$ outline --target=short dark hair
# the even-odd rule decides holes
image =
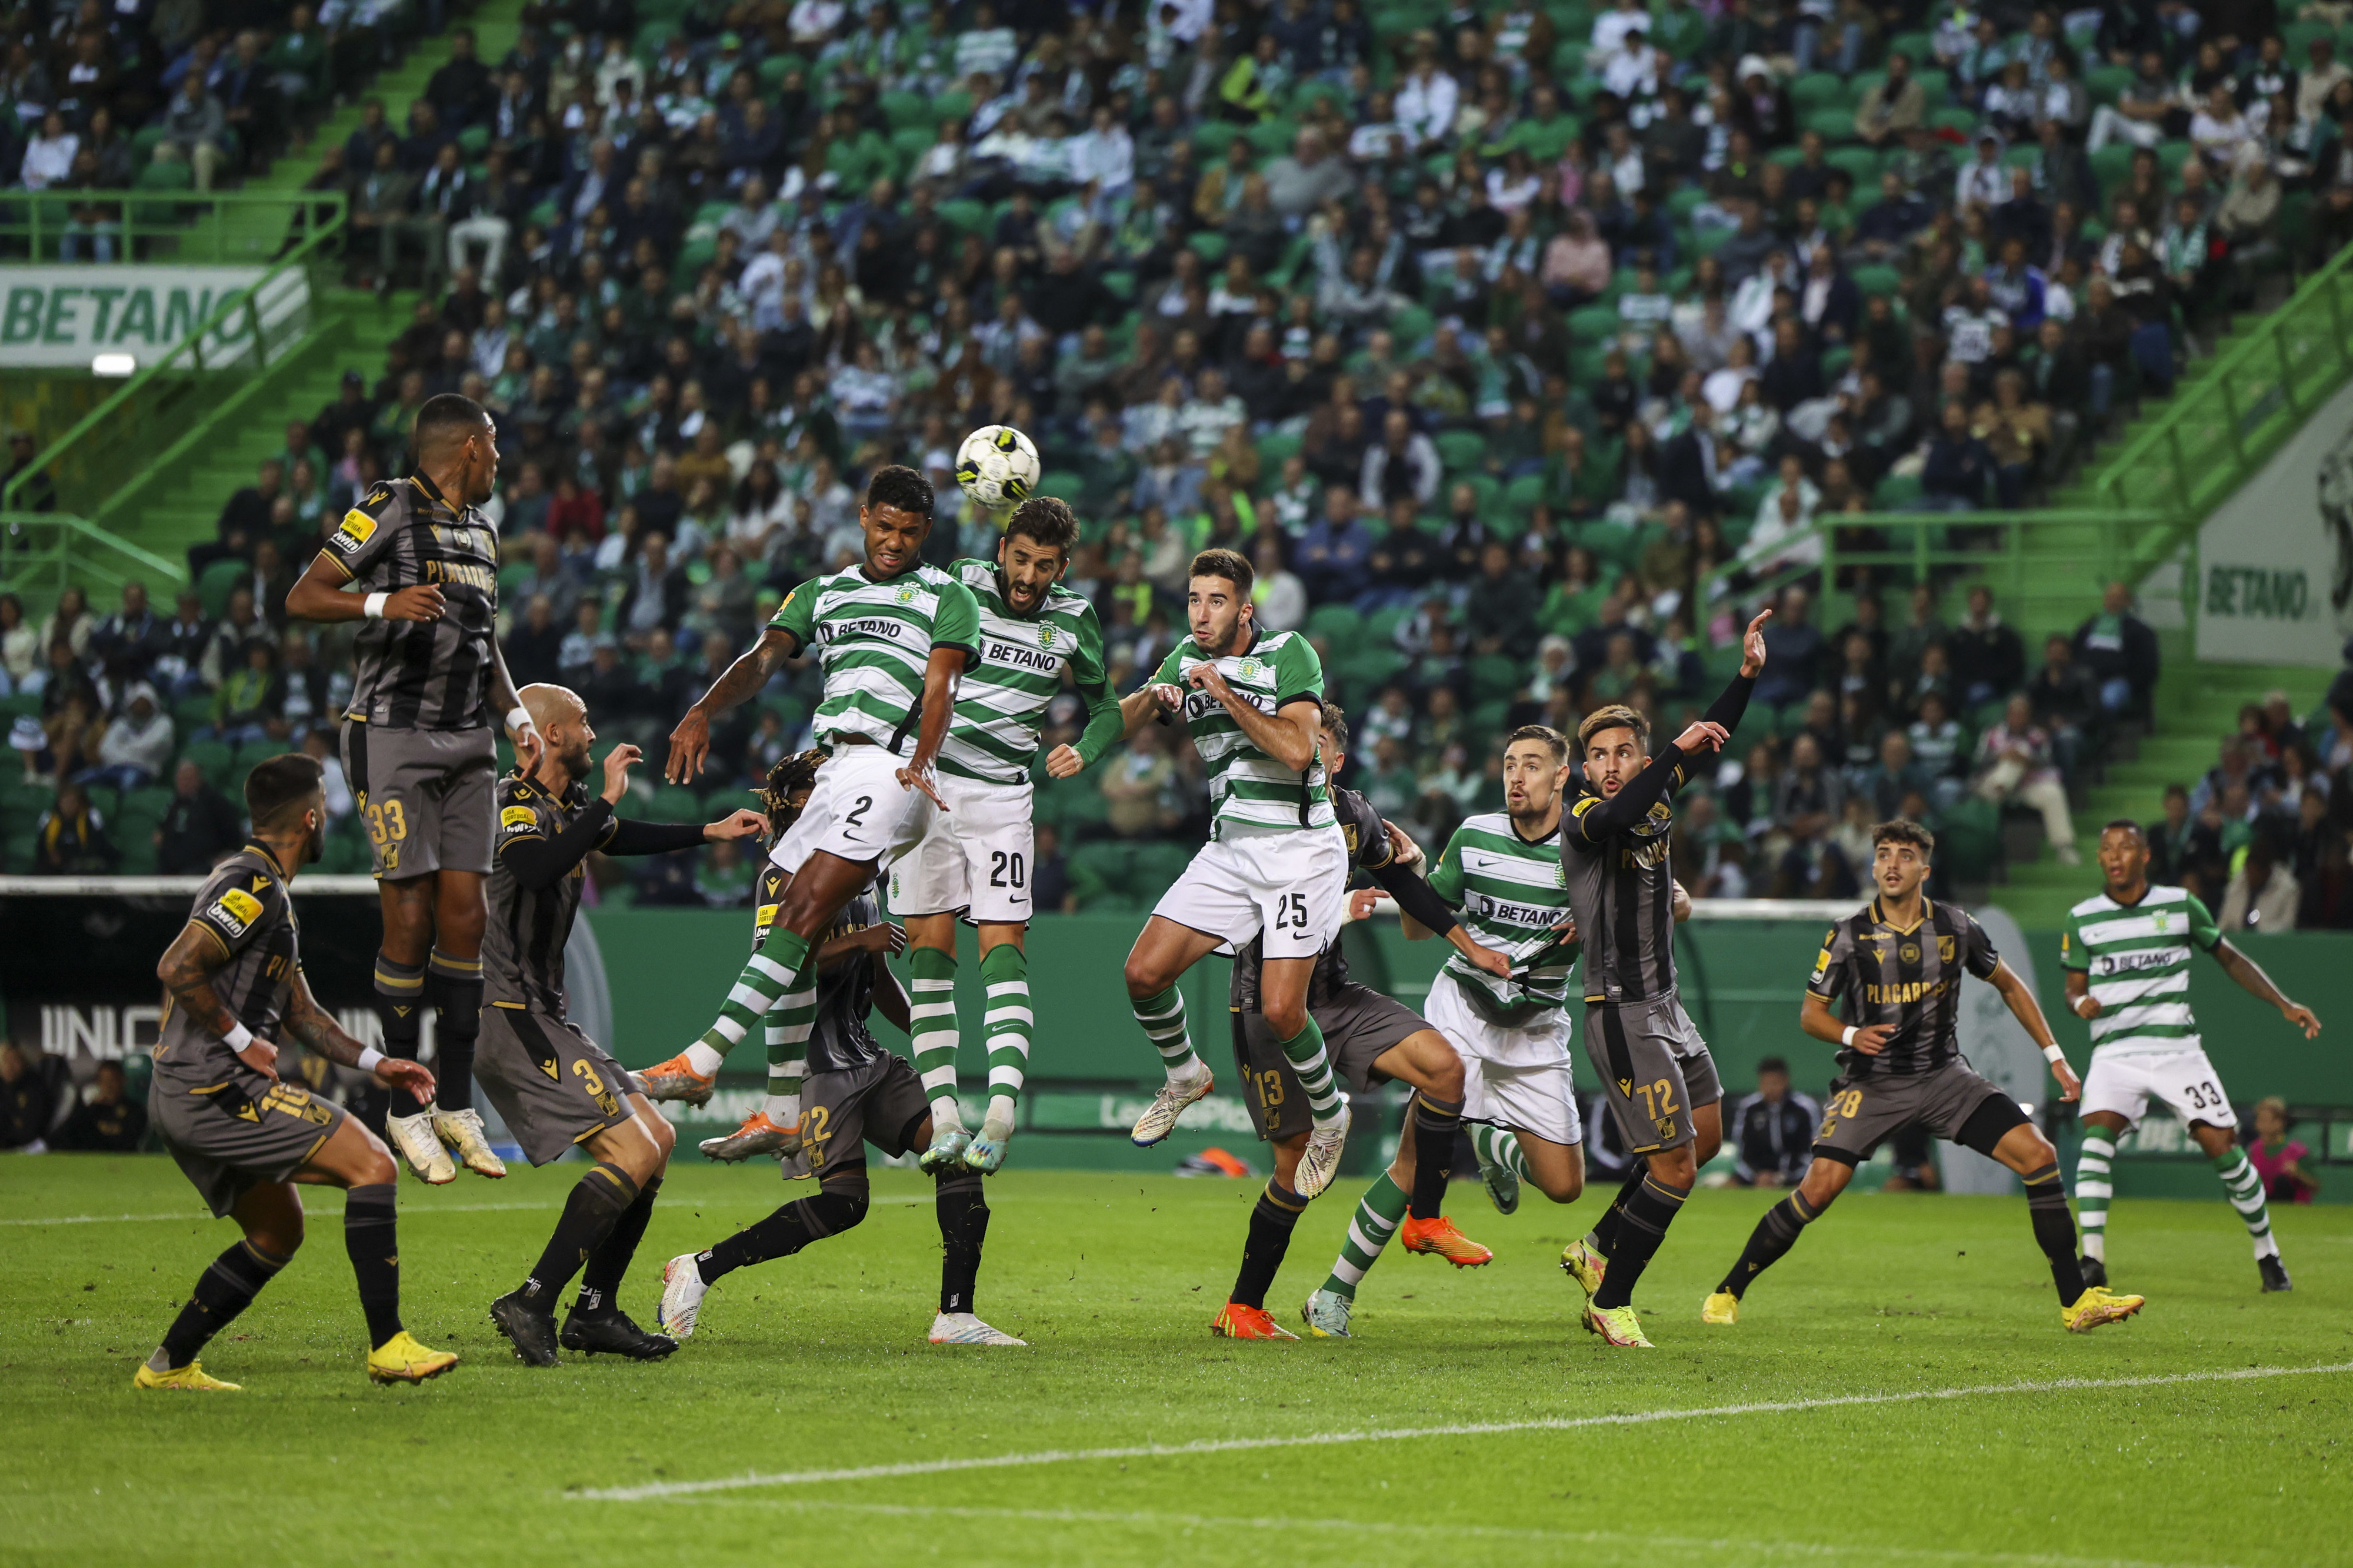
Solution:
[[[1213,547],[1198,552],[1188,567],[1188,578],[1205,576],[1223,578],[1233,584],[1246,603],[1254,585],[1255,571],[1248,559],[1237,551],[1221,547]]]
[[[902,465],[886,465],[876,469],[870,479],[865,504],[870,507],[888,506],[928,518],[934,514],[935,500],[934,490],[928,479],[918,470]]]
[[[1769,1056],[1759,1059],[1756,1065],[1756,1071],[1759,1076],[1770,1072],[1778,1073],[1786,1077],[1789,1075],[1790,1070],[1787,1059],[1778,1056]]]
[[[1349,734],[1345,711],[1339,704],[1327,700],[1321,705],[1320,727],[1334,733],[1338,749],[1345,752],[1348,745]]]
[[[319,761],[302,752],[290,752],[267,759],[254,768],[244,784],[244,797],[254,828],[259,832],[281,826],[283,820],[322,789],[322,768]]]
[[[2166,784],[2161,798],[2168,799],[2178,796],[2187,799],[2189,792],[2186,786],[2179,783]]]
[[[1022,533],[1041,547],[1060,551],[1067,558],[1074,548],[1079,533],[1079,523],[1068,505],[1057,497],[1036,496],[1022,502],[1012,514],[1006,527],[1006,537]]]
[[[444,393],[427,399],[417,415],[412,434],[412,445],[420,458],[429,449],[451,439],[463,439],[489,423],[490,416],[483,406],[471,398],[454,393]]]
[[[1567,762],[1568,747],[1567,739],[1549,725],[1533,723],[1523,725],[1511,731],[1506,740],[1506,750],[1511,744],[1525,741],[1540,742],[1551,751],[1556,762]]]
[[[1577,734],[1580,750],[1586,747],[1594,734],[1614,728],[1625,727],[1633,730],[1638,742],[1647,745],[1650,734],[1650,721],[1636,709],[1621,703],[1607,705],[1587,715],[1578,725]]]
[[[1932,858],[1936,837],[1926,827],[1910,819],[1899,817],[1877,824],[1872,828],[1872,842],[1874,849],[1883,843],[1908,844],[1917,848],[1923,859]]]
[[[2118,818],[2108,821],[2102,827],[2102,836],[2110,831],[2126,831],[2146,842],[2146,830],[2138,821],[2128,818]]]

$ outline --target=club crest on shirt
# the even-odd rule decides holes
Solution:
[[[1055,639],[1055,628],[1051,623],[1040,623],[1039,626],[1039,642],[1041,648],[1050,649]]]
[[[2169,911],[2161,910],[2153,911],[2152,918],[2155,931],[2158,934],[2165,934],[2168,929]]]
[[[896,602],[902,605],[913,604],[917,591],[913,584],[902,586],[896,591]]]
[[[1246,657],[1238,663],[1237,673],[1240,678],[1245,679],[1254,679],[1263,667],[1261,661],[1250,657]]]

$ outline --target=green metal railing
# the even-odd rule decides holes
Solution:
[[[63,241],[70,235],[77,243],[77,263],[94,263],[94,239],[102,233],[111,242],[115,261],[234,264],[266,260],[341,219],[348,202],[341,192],[75,190],[11,193],[0,197],[0,256],[15,262],[60,262]],[[102,216],[95,227],[79,223],[76,215],[93,211]]]
[[[302,348],[318,330],[317,315],[345,226],[345,203],[336,195],[299,241],[248,289],[228,299],[163,356],[143,367],[34,459],[25,472],[0,488],[0,588],[58,590],[75,579],[99,584],[125,580],[127,561],[174,585],[186,581],[185,566],[120,537],[123,499],[161,465],[202,441],[238,403],[237,379],[248,387],[262,374]]]

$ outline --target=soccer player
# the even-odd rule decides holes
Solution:
[[[581,1147],[595,1163],[575,1187],[540,1258],[520,1288],[491,1304],[491,1318],[528,1365],[555,1365],[558,1347],[655,1360],[675,1350],[675,1342],[643,1331],[618,1307],[617,1289],[649,1220],[674,1141],[673,1129],[634,1088],[628,1071],[566,1016],[565,953],[580,902],[586,857],[594,849],[618,856],[661,853],[760,833],[765,821],[748,808],[704,826],[643,823],[616,816],[639,749],[617,745],[604,759],[601,793],[592,798],[585,788],[596,735],[580,698],[562,686],[533,685],[520,694],[544,743],[533,766],[501,778],[497,786],[498,825],[486,956],[487,998],[478,1066],[485,1089],[532,1163],[539,1167]],[[554,1305],[576,1271],[583,1283],[559,1332]]]
[[[1031,773],[1044,716],[1068,672],[1090,710],[1087,725],[1075,744],[1058,746],[1045,763],[1050,775],[1068,779],[1099,759],[1122,735],[1118,703],[1105,684],[1101,627],[1091,601],[1059,585],[1078,538],[1078,521],[1060,499],[1029,499],[1011,513],[995,561],[959,560],[948,571],[971,591],[978,607],[978,658],[965,672],[938,762],[937,789],[945,809],[932,816],[923,839],[889,867],[889,901],[911,942],[914,1068],[931,1099],[934,1134],[923,1158],[925,1170],[959,1158],[986,1173],[1003,1164],[1025,1076],[1033,1021],[1024,946],[1033,848]],[[976,1138],[962,1126],[956,1093],[955,949],[959,917],[976,922],[988,1059],[989,1103]],[[780,1141],[756,1110],[736,1136]]]
[[[2285,998],[2261,968],[2221,936],[2208,908],[2180,887],[2152,887],[2147,880],[2148,845],[2138,824],[2125,819],[2105,826],[2097,849],[2106,889],[2071,909],[2061,951],[2070,1006],[2089,1023],[2094,1048],[2082,1095],[2085,1131],[2075,1192],[2082,1232],[2082,1272],[2087,1284],[2105,1285],[2105,1230],[2112,1188],[2111,1165],[2119,1135],[2138,1122],[2152,1097],[2172,1109],[2214,1166],[2251,1236],[2263,1292],[2293,1289],[2272,1233],[2263,1184],[2236,1140],[2237,1116],[2205,1052],[2187,995],[2193,949],[2210,952],[2236,984],[2274,1007],[2308,1039],[2316,1037],[2321,1024],[2311,1010]]]
[[[1817,1039],[1838,1045],[1841,1075],[1831,1083],[1811,1165],[1798,1187],[1760,1219],[1739,1259],[1703,1307],[1703,1321],[1725,1327],[1737,1322],[1741,1300],[1757,1275],[1788,1251],[1805,1226],[1818,1218],[1851,1181],[1855,1168],[1897,1129],[1916,1119],[1936,1135],[1993,1158],[2021,1174],[2034,1237],[2049,1260],[2064,1328],[2080,1333],[2138,1312],[2144,1300],[2084,1284],[2075,1260],[2074,1234],[2054,1150],[2014,1100],[1961,1059],[1955,1031],[1964,973],[1989,982],[2048,1059],[2064,1100],[2074,1101],[2081,1089],[2028,986],[2001,961],[1983,928],[1957,906],[1932,904],[1920,890],[1931,869],[1934,837],[1917,824],[1897,818],[1873,828],[1874,900],[1828,932],[1801,1006],[1799,1027]]]
[[[1122,700],[1124,733],[1180,710],[1208,772],[1213,835],[1156,905],[1124,963],[1124,977],[1135,1018],[1162,1057],[1167,1080],[1132,1129],[1133,1142],[1148,1147],[1166,1139],[1184,1109],[1212,1091],[1215,1078],[1190,1045],[1176,982],[1199,960],[1228,942],[1237,951],[1260,939],[1261,1012],[1301,1081],[1314,1123],[1296,1172],[1295,1192],[1303,1201],[1320,1194],[1336,1172],[1350,1118],[1306,998],[1315,962],[1341,926],[1349,870],[1347,847],[1338,832],[1319,749],[1323,679],[1319,658],[1300,633],[1259,631],[1252,619],[1253,569],[1239,552],[1215,547],[1196,555],[1188,572],[1188,637],[1177,642],[1147,685]]]
[[[484,886],[491,868],[497,712],[526,766],[541,743],[512,685],[495,637],[499,536],[480,506],[493,494],[499,460],[494,426],[481,405],[460,395],[427,398],[414,421],[414,474],[375,485],[345,516],[286,599],[290,616],[325,623],[360,620],[353,690],[342,731],[343,766],[370,837],[384,929],[374,975],[386,1054],[404,1060],[417,1058],[425,1005],[437,1007],[438,1095],[429,1107],[403,1082],[393,1089],[385,1131],[412,1171],[433,1185],[454,1180],[451,1151],[470,1172],[494,1179],[505,1173],[471,1105],[472,1067],[483,997],[481,944],[487,912]]]
[[[913,1022],[908,999],[890,969],[887,958],[905,947],[905,934],[884,919],[870,893],[862,890],[840,910],[806,968],[813,985],[797,993],[800,1002],[768,1013],[772,1095],[806,1103],[792,1152],[783,1161],[786,1180],[817,1176],[818,1194],[785,1204],[766,1218],[697,1254],[681,1255],[665,1265],[659,1325],[680,1340],[692,1334],[708,1288],[735,1268],[797,1253],[813,1241],[854,1228],[869,1212],[870,1190],[863,1142],[893,1156],[926,1150],[934,1130],[927,1091],[906,1061],[876,1043],[865,1022],[873,1009],[904,1030]],[[954,1159],[933,1166],[944,1256],[940,1307],[928,1336],[930,1342],[1017,1347],[1026,1342],[992,1327],[974,1314],[973,1299],[989,1216],[980,1173]],[[812,751],[780,762],[771,772],[765,795],[773,830],[782,837],[808,803],[823,753]],[[768,941],[791,874],[772,863],[763,873],[753,936],[755,952]],[[742,1160],[769,1145],[740,1132],[702,1143],[703,1152],[720,1160]]]
[[[933,771],[954,710],[958,677],[977,656],[977,610],[970,589],[919,554],[933,524],[934,491],[927,479],[912,468],[888,465],[875,470],[860,514],[868,552],[862,564],[811,580],[790,593],[757,642],[690,708],[671,734],[667,773],[673,784],[696,777],[708,752],[710,719],[754,695],[783,659],[813,651],[824,670],[823,695],[813,724],[817,742],[828,754],[807,807],[771,851],[771,862],[791,874],[768,941],[741,973],[715,1022],[686,1050],[639,1075],[649,1099],[707,1101],[724,1056],[771,1010],[803,987],[814,944],[843,907],[872,881],[878,862],[914,846],[942,802]],[[762,1106],[778,1153],[792,1149],[800,1107],[788,1098],[770,1096]]]
[[[1701,1159],[1720,1144],[1722,1089],[1713,1060],[1677,996],[1672,949],[1673,881],[1668,860],[1673,813],[1666,796],[1687,779],[1686,758],[1721,747],[1739,723],[1766,657],[1762,628],[1770,610],[1759,614],[1746,629],[1740,671],[1703,717],[1654,757],[1648,754],[1649,721],[1632,708],[1614,704],[1588,714],[1577,727],[1586,789],[1571,805],[1560,858],[1583,952],[1587,1049],[1635,1168],[1593,1235],[1565,1248],[1561,1266],[1588,1294],[1584,1324],[1612,1346],[1650,1348],[1630,1302],[1632,1291],[1695,1182]]]
[[[288,887],[305,863],[320,856],[327,816],[318,763],[306,755],[288,753],[256,766],[244,785],[253,837],[213,870],[156,971],[167,993],[150,1094],[151,1125],[216,1217],[235,1217],[243,1237],[206,1268],[159,1346],[133,1374],[137,1388],[224,1393],[239,1387],[205,1373],[197,1352],[248,1305],[301,1247],[305,1228],[297,1183],[345,1188],[344,1235],[368,1331],[367,1375],[375,1382],[422,1382],[456,1365],[457,1355],[421,1345],[400,1321],[396,1204],[397,1168],[385,1146],[343,1108],[278,1079],[276,1036],[281,1027],[322,1058],[372,1073],[379,1084],[431,1094],[433,1075],[415,1061],[391,1057],[353,1041],[315,1001],[301,968]]]
[[[1517,1134],[1518,1163],[1536,1186],[1556,1203],[1573,1203],[1583,1192],[1582,1133],[1568,1051],[1567,985],[1577,956],[1561,865],[1562,793],[1568,774],[1567,740],[1547,726],[1528,725],[1513,731],[1504,747],[1503,767],[1506,811],[1467,817],[1450,839],[1428,881],[1458,949],[1431,984],[1427,1008],[1430,1022],[1456,1054],[1462,1069],[1461,1118],[1472,1125],[1474,1146],[1482,1132],[1507,1128]],[[1408,1190],[1416,1195],[1410,1214],[1419,1215],[1428,1146],[1400,1144],[1397,1163],[1364,1194],[1330,1276],[1303,1309],[1317,1334],[1344,1335],[1357,1288],[1398,1226]],[[1404,934],[1416,942],[1440,933],[1437,919],[1400,908]],[[1500,970],[1475,956],[1483,951],[1504,957]],[[1417,1223],[1405,1220],[1409,1249]]]
[[[1419,1016],[1378,991],[1351,980],[1338,943],[1333,942],[1316,961],[1306,1000],[1334,1068],[1357,1094],[1369,1094],[1376,1082],[1398,1080],[1415,1089],[1397,1163],[1378,1183],[1397,1194],[1396,1208],[1388,1208],[1383,1238],[1397,1227],[1412,1195],[1404,1240],[1409,1250],[1443,1257],[1457,1268],[1483,1266],[1493,1254],[1464,1237],[1441,1212],[1464,1093],[1464,1065],[1448,1041]],[[1239,1339],[1295,1339],[1265,1311],[1263,1302],[1305,1202],[1293,1184],[1314,1124],[1298,1075],[1261,1010],[1262,948],[1257,940],[1238,950],[1229,989],[1236,1062],[1254,1102],[1261,1138],[1274,1144],[1276,1170],[1251,1215],[1241,1268],[1232,1293],[1211,1324],[1214,1334]],[[1462,959],[1498,977],[1510,971],[1507,957],[1475,942],[1410,866],[1420,858],[1400,856],[1399,845],[1411,846],[1356,793],[1333,785],[1330,796],[1350,861],[1454,942]],[[1331,774],[1344,771],[1347,732],[1343,710],[1328,702],[1322,705],[1321,754]],[[1303,1315],[1318,1336],[1346,1337],[1346,1300],[1319,1320],[1313,1296]]]

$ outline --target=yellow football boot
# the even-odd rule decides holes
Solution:
[[[134,1387],[142,1389],[207,1393],[240,1391],[241,1385],[210,1376],[202,1370],[200,1362],[192,1360],[186,1366],[159,1373],[142,1362],[134,1373]]]
[[[457,1365],[459,1358],[453,1352],[427,1349],[404,1330],[369,1353],[366,1363],[367,1376],[378,1383],[406,1382],[414,1384],[438,1375]]]
[[[1705,1324],[1720,1326],[1733,1326],[1738,1321],[1740,1300],[1728,1291],[1718,1290],[1711,1294],[1703,1306],[1702,1321]]]
[[[1655,1348],[1645,1335],[1630,1305],[1613,1309],[1599,1309],[1588,1304],[1583,1315],[1584,1326],[1590,1331],[1602,1337],[1607,1343],[1619,1348]]]
[[[1589,1300],[1599,1289],[1605,1277],[1608,1264],[1607,1258],[1590,1248],[1583,1239],[1570,1242],[1561,1256],[1560,1266],[1578,1286]]]
[[[2060,1308],[2063,1326],[2068,1331],[2085,1332],[2108,1323],[2119,1321],[2138,1312],[2146,1303],[2143,1296],[2116,1294],[2102,1287],[2087,1288],[2073,1305]]]

